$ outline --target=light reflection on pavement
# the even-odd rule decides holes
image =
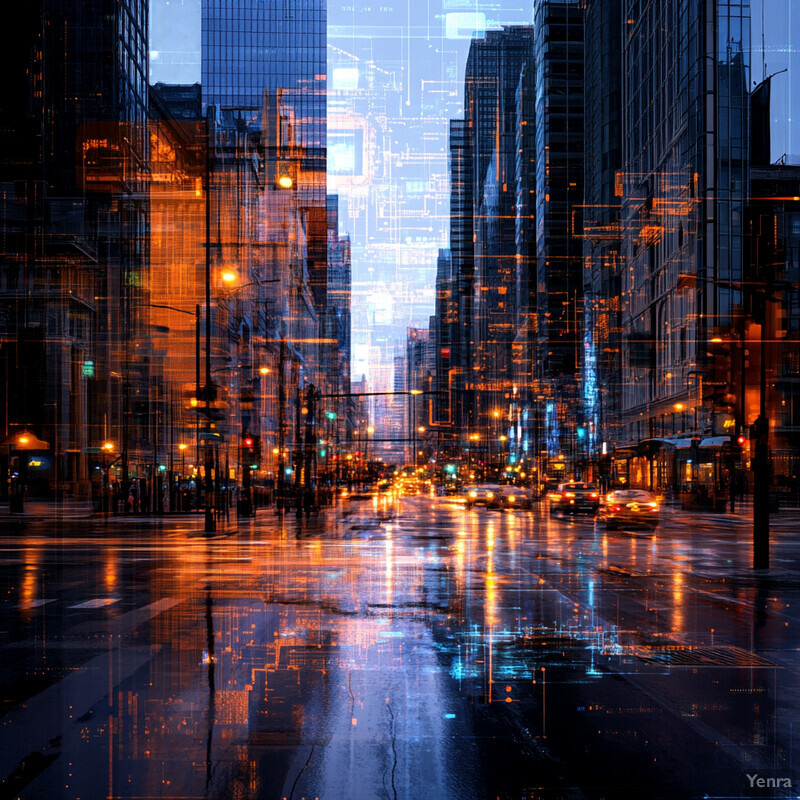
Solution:
[[[667,514],[655,536],[606,531],[590,519],[562,520],[531,512],[467,511],[440,498],[407,498],[395,518],[379,520],[369,502],[352,503],[307,520],[265,512],[232,535],[205,539],[192,521],[166,519],[163,525],[116,520],[57,530],[37,523],[0,540],[4,588],[2,774],[9,797],[520,798],[532,787],[579,787],[587,797],[750,796],[745,772],[790,776],[792,724],[798,708],[798,555],[793,522],[776,518],[774,572],[760,580],[749,573],[750,548],[748,524],[706,515]]]

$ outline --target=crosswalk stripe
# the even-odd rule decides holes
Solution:
[[[97,598],[85,602],[69,606],[67,607],[70,609],[93,609],[108,606],[119,601],[117,598]]]
[[[54,599],[39,599],[37,600],[25,601],[21,603],[16,607],[23,609],[39,608],[48,603],[54,602]]]

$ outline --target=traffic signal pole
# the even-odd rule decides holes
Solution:
[[[769,487],[770,483],[769,434],[769,422],[766,410],[766,392],[767,388],[766,377],[766,325],[767,315],[765,311],[761,332],[760,365],[759,383],[760,387],[760,397],[759,416],[751,428],[751,440],[755,439],[755,449],[753,461],[754,483],[753,528],[753,569],[768,570],[770,561],[769,544],[770,529],[769,522]]]

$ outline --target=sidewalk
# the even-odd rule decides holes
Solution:
[[[8,502],[0,503],[0,519],[37,520],[52,520],[56,521],[88,519],[94,515],[92,502],[70,499],[61,501],[32,499],[24,501],[23,512],[11,514]]]
[[[739,524],[752,524],[753,518],[753,501],[751,496],[743,501],[736,500],[736,511],[732,514],[728,509],[724,512],[716,512],[709,510],[682,510],[680,501],[676,499],[664,500],[663,505],[671,511],[687,515],[689,518],[696,519],[727,521],[735,522]],[[780,527],[795,526],[800,530],[800,508],[786,507],[770,514],[770,525],[776,525]]]

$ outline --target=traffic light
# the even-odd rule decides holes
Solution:
[[[241,463],[252,467],[257,464],[260,457],[260,437],[249,434],[243,434],[241,442]]]
[[[740,435],[736,438],[736,442],[739,447],[743,447],[746,442],[747,441],[745,436],[744,435]]]

